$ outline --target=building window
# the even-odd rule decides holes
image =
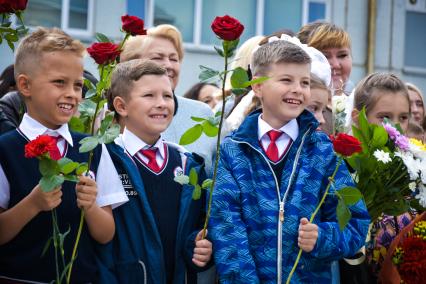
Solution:
[[[426,34],[426,12],[421,12],[407,11],[406,15],[405,34],[404,62],[404,66],[408,67],[421,68],[426,70],[426,56],[424,56],[424,51],[423,49],[426,45],[426,36],[418,36]]]
[[[282,29],[289,29],[297,32],[302,25],[310,21],[321,19],[329,19],[329,0],[313,0],[309,1],[305,0],[182,0],[178,1],[158,0],[147,0],[147,9],[148,13],[147,17],[149,25],[155,25],[167,23],[176,26],[182,33],[184,41],[187,45],[202,46],[206,46],[219,43],[218,39],[214,35],[211,30],[210,25],[215,16],[220,16],[228,14],[238,19],[246,27],[240,41],[242,42],[255,35],[260,34],[267,35]]]
[[[74,36],[91,36],[92,34],[93,0],[33,0],[28,1],[28,5],[24,16],[26,25],[33,27],[41,26],[48,27],[56,27],[60,28]]]

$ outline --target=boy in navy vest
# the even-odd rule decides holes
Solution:
[[[79,162],[88,162],[88,155],[78,153],[78,142],[85,136],[69,132],[67,123],[76,111],[82,96],[83,78],[83,56],[85,49],[83,45],[58,29],[39,28],[35,32],[23,39],[17,50],[15,66],[15,74],[17,86],[25,101],[27,112],[18,128],[2,135],[0,139],[0,283],[10,281],[14,283],[48,283],[56,278],[54,249],[52,243],[46,254],[42,256],[43,249],[52,234],[52,222],[50,209],[56,208],[59,229],[63,233],[69,230],[69,234],[65,237],[64,248],[66,261],[70,259],[80,219],[80,208],[84,210],[85,221],[71,278],[72,283],[89,283],[97,280],[97,267],[95,261],[93,242],[106,243],[113,238],[115,226],[111,208],[128,200],[123,189],[121,182],[105,146],[96,149],[92,170],[97,181],[89,177],[81,176],[77,185],[67,181],[60,187],[48,193],[42,192],[38,183],[41,177],[37,159],[28,159],[24,157],[24,146],[30,141],[43,134],[57,137],[57,145],[62,155]]]
[[[192,200],[193,188],[187,185],[181,185],[173,180],[175,176],[184,173],[188,175],[191,168],[197,169],[200,183],[205,178],[203,159],[196,155],[188,153],[181,147],[162,140],[161,133],[168,127],[176,110],[170,81],[166,69],[152,62],[138,59],[118,64],[112,75],[109,103],[113,105],[116,112],[125,124],[123,134],[107,147],[120,176],[130,201],[114,211],[117,231],[112,243],[101,248],[101,259],[100,263],[103,267],[101,283],[196,283],[196,272],[206,268],[211,257],[212,247],[209,241],[200,237],[205,207],[204,195],[198,200]]]
[[[236,131],[224,140],[221,146],[217,183],[213,195],[212,212],[209,227],[211,239],[215,247],[215,261],[221,283],[285,283],[300,249],[304,250],[291,283],[331,283],[331,261],[352,255],[364,244],[370,220],[364,201],[360,201],[350,207],[352,217],[344,230],[340,231],[336,216],[337,197],[329,194],[312,223],[308,221],[321,199],[338,161],[327,135],[317,130],[318,122],[310,112],[305,110],[310,98],[310,78],[311,58],[302,47],[285,40],[278,40],[261,46],[253,55],[251,65],[254,77],[267,76],[268,80],[252,85],[254,93],[261,101],[262,109],[251,113]],[[354,184],[344,163],[337,172],[332,191]]]

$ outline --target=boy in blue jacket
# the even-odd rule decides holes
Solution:
[[[262,109],[250,114],[238,129],[222,142],[217,183],[214,191],[209,233],[215,249],[214,257],[221,283],[285,283],[300,248],[304,251],[291,283],[331,283],[330,261],[354,254],[364,243],[369,223],[369,216],[363,200],[350,207],[352,218],[344,230],[340,232],[336,217],[337,198],[329,194],[312,224],[308,221],[322,197],[331,175],[336,167],[337,159],[329,139],[323,132],[316,131],[318,123],[310,112],[305,110],[310,97],[310,57],[299,45],[282,40],[262,45],[253,55],[251,67],[255,77],[264,76],[270,77],[266,81],[253,85],[253,91],[262,102]],[[334,186],[335,190],[354,185],[347,168],[342,165],[336,175]]]
[[[152,62],[137,59],[118,64],[112,75],[109,103],[114,106],[116,113],[125,124],[124,133],[108,146],[112,158],[128,195],[130,201],[114,212],[117,230],[113,241],[100,249],[100,264],[103,268],[101,283],[196,283],[196,272],[207,266],[212,254],[212,245],[208,240],[200,238],[205,206],[205,198],[192,200],[192,187],[174,182],[174,176],[184,173],[188,175],[190,168],[196,168],[201,183],[205,176],[202,158],[187,152],[181,147],[164,141],[160,134],[168,127],[176,110],[171,84],[166,69]]]
[[[60,232],[70,231],[64,241],[64,252],[66,261],[70,260],[79,225],[80,215],[80,208],[84,210],[85,225],[83,229],[71,277],[71,283],[88,283],[97,281],[97,272],[93,242],[106,243],[112,239],[115,229],[112,208],[128,200],[121,183],[118,174],[104,145],[96,149],[91,169],[96,180],[82,175],[77,185],[67,181],[59,188],[47,193],[43,192],[38,184],[41,177],[37,158],[27,159],[24,155],[24,146],[41,135],[54,136],[61,155],[81,163],[88,161],[88,153],[78,153],[78,142],[85,136],[69,131],[67,123],[75,113],[82,98],[83,76],[83,55],[86,49],[79,41],[75,40],[59,29],[39,28],[30,35],[23,39],[16,52],[15,69],[15,76],[18,88],[26,105],[27,110],[18,128],[0,136],[0,283],[48,283],[56,279],[55,252],[52,241],[44,256],[43,249],[52,235],[52,216],[50,211],[55,207]]]

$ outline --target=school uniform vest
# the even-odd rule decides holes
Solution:
[[[9,242],[0,246],[0,275],[20,279],[44,282],[49,282],[55,279],[56,273],[53,241],[46,253],[42,257],[42,252],[52,233],[52,224],[51,211],[42,211],[26,224],[20,232]],[[29,141],[23,134],[15,130],[0,136],[0,162],[10,184],[10,197],[9,208],[13,207],[29,194],[38,183],[41,177],[38,167],[39,161],[35,158],[28,159],[24,157],[24,147]],[[65,259],[67,263],[70,259],[78,228],[80,217],[80,210],[77,206],[76,200],[75,183],[65,181],[62,187],[62,202],[56,209],[59,228],[61,233],[71,230],[64,240]],[[73,265],[71,283],[84,283],[96,281],[96,268],[92,243],[86,224],[83,229],[77,252],[77,258]],[[74,143],[74,148],[68,145],[65,156],[77,162],[88,162],[88,153],[78,153],[79,141],[86,136],[81,134],[71,133]],[[100,158],[101,148],[99,147],[95,150],[92,171],[96,173],[98,163]]]
[[[137,164],[140,174],[145,186],[145,190],[151,209],[153,213],[160,237],[163,248],[163,253],[167,275],[167,282],[170,283],[173,279],[175,257],[176,237],[179,213],[180,198],[182,186],[173,180],[174,176],[174,170],[179,167],[182,168],[182,163],[180,155],[176,149],[169,147],[167,148],[168,157],[165,163],[164,167],[160,173],[155,173],[148,168],[143,162],[136,158]]]

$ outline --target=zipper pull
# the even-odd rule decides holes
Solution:
[[[280,203],[279,216],[280,222],[283,222],[284,220],[284,203],[282,200]]]

